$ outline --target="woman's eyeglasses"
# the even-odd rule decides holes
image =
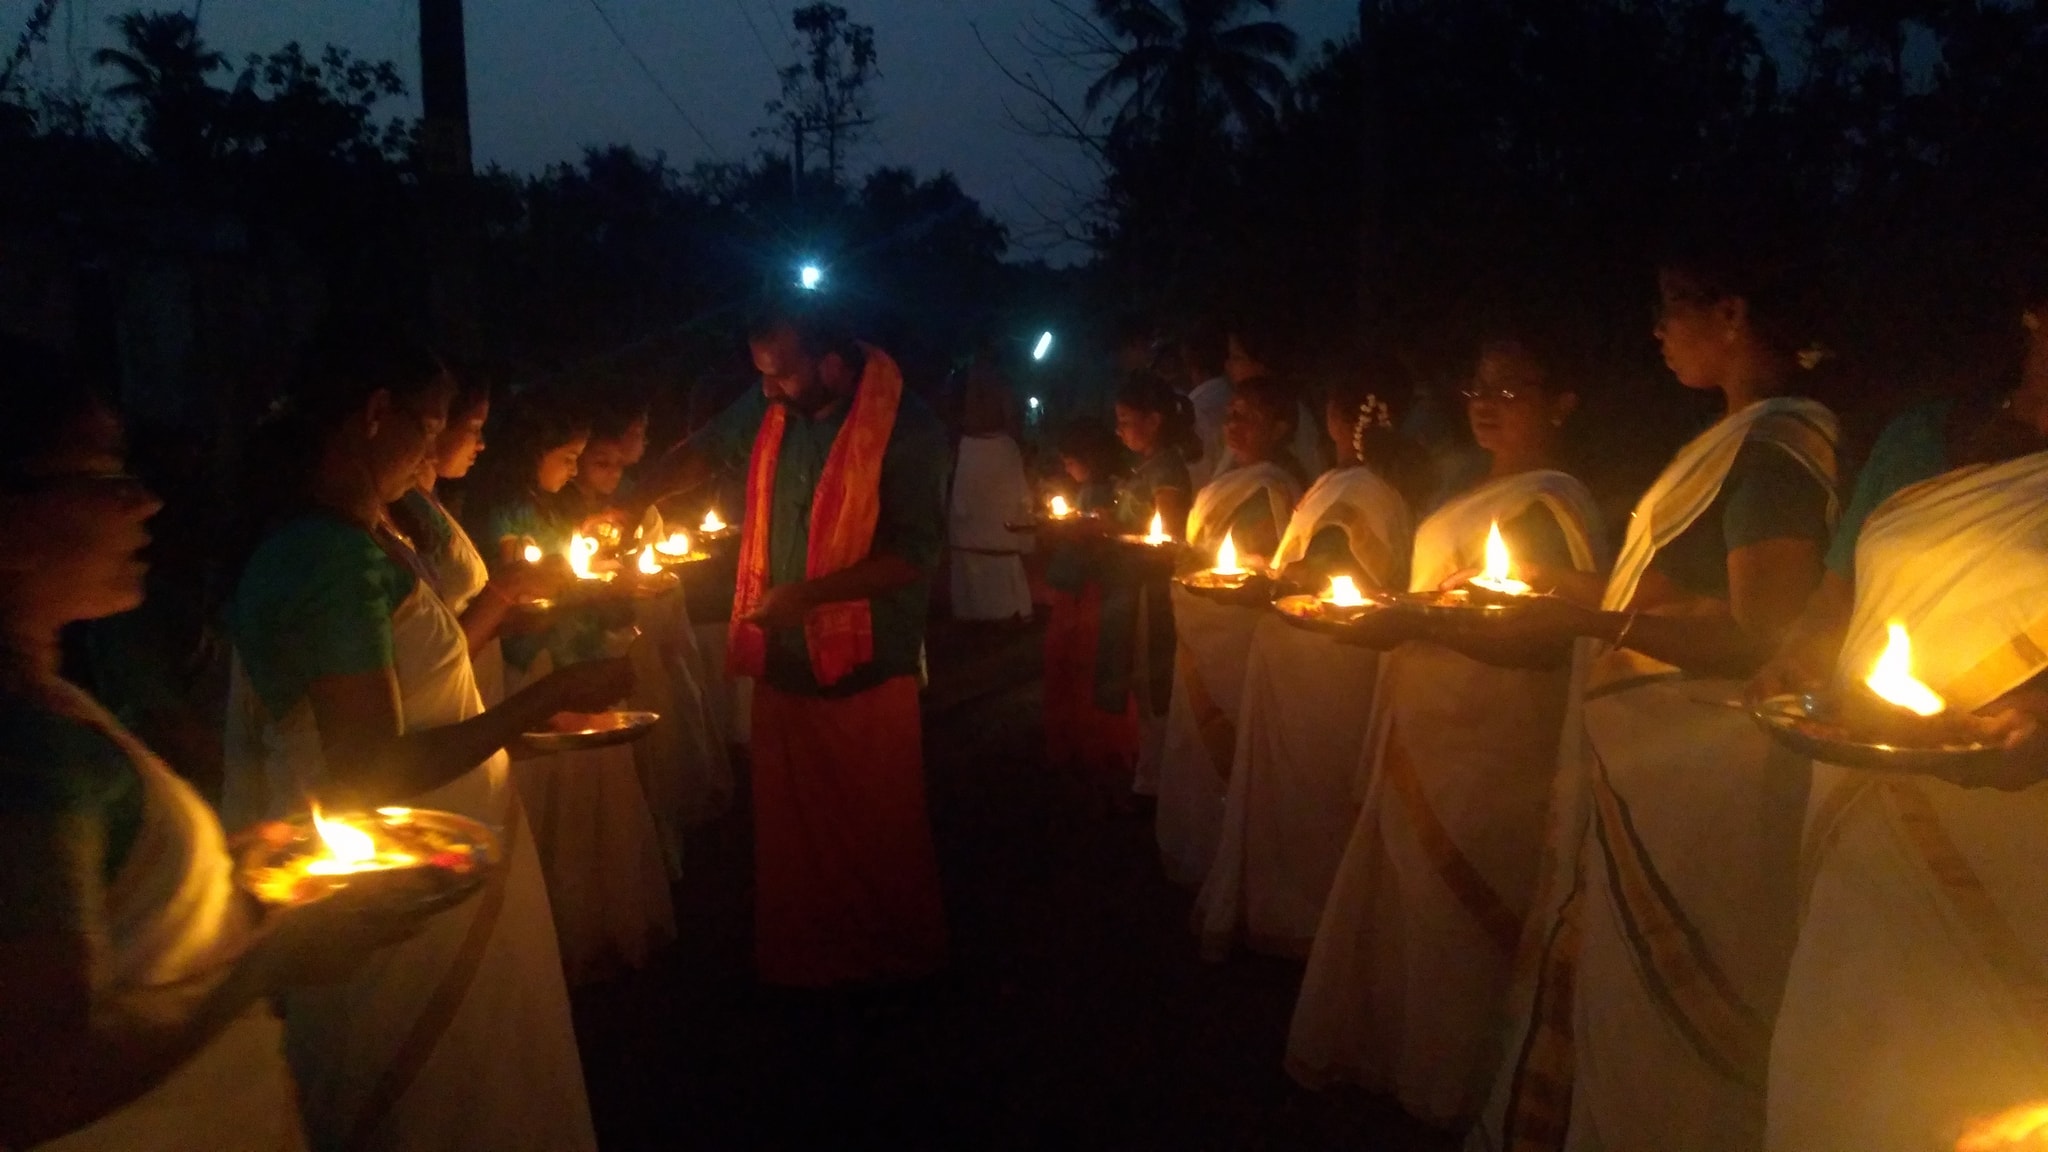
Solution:
[[[1478,389],[1468,388],[1460,390],[1459,394],[1466,402],[1489,401],[1504,403],[1511,403],[1526,394],[1518,390],[1501,388],[1489,389]]]

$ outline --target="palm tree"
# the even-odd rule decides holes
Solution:
[[[168,160],[192,159],[203,149],[210,120],[222,94],[207,83],[207,76],[225,65],[225,56],[204,46],[194,20],[184,13],[131,11],[110,20],[124,47],[101,49],[93,54],[94,64],[115,70],[121,79],[107,90],[109,96],[135,105],[139,119],[141,144],[155,156]]]
[[[1268,16],[1276,10],[1279,0],[1094,0],[1094,10],[1103,30],[1119,45],[1113,65],[1085,91],[1085,105],[1091,112],[1122,97],[1110,129],[1112,140],[1138,133],[1174,136],[1260,128],[1270,124],[1289,84],[1285,64],[1295,57],[1298,37],[1292,29]]]

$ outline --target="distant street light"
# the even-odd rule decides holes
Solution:
[[[1043,361],[1049,353],[1053,344],[1053,334],[1049,331],[1045,331],[1039,337],[1032,353],[1033,361]]]
[[[1032,410],[1036,410],[1040,408],[1040,400],[1036,396],[1028,398],[1028,405]]]
[[[824,275],[822,270],[817,264],[807,263],[800,268],[798,284],[801,288],[807,291],[816,291],[821,288]]]

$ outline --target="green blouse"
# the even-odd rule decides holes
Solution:
[[[260,545],[245,568],[228,611],[228,631],[255,690],[272,717],[284,717],[304,698],[312,682],[324,676],[364,674],[395,666],[391,618],[416,588],[419,577],[378,545],[369,532],[332,515],[308,512],[282,525]]]
[[[1692,595],[1725,601],[1728,597],[1727,555],[1738,549],[1772,539],[1808,539],[1822,549],[1827,545],[1829,488],[1784,450],[1773,444],[1752,441],[1740,448],[1716,499],[1697,520],[1655,556],[1650,567],[1665,574],[1684,591]]]
[[[1853,579],[1856,546],[1864,526],[1875,509],[1900,490],[1950,470],[1946,425],[1955,406],[1953,400],[1940,400],[1909,409],[1890,422],[1878,437],[1858,478],[1851,498],[1834,533],[1827,556],[1828,569],[1844,579]]]

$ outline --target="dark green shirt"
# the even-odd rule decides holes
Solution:
[[[890,679],[919,673],[932,576],[944,549],[945,487],[950,469],[950,447],[943,427],[924,402],[905,391],[883,455],[879,512],[871,553],[893,555],[916,565],[923,574],[915,583],[872,600],[874,660],[826,690],[816,682],[801,627],[770,631],[765,681],[780,691],[796,694],[839,697],[864,691]],[[789,412],[777,463],[768,548],[770,586],[806,580],[812,502],[820,474],[851,405],[840,402],[815,417]],[[759,388],[752,388],[689,440],[689,450],[702,454],[721,469],[744,474],[770,402]]]
[[[1829,488],[1778,445],[1753,440],[1740,448],[1716,499],[1698,519],[1656,555],[1651,564],[1689,594],[1724,601],[1728,598],[1727,554],[1752,544],[1779,539],[1806,539],[1825,549],[1829,530],[1827,516]]]
[[[394,665],[392,617],[417,586],[418,576],[382,549],[366,530],[333,516],[310,512],[284,524],[259,546],[244,571],[228,611],[229,633],[257,693],[272,717],[283,717],[305,696],[311,682],[324,676],[373,673]]]
[[[141,773],[122,746],[95,726],[50,710],[36,701],[17,696],[0,697],[0,814],[15,816],[91,816],[105,828],[106,844],[103,877],[111,883],[131,852],[143,822],[146,795]]]

